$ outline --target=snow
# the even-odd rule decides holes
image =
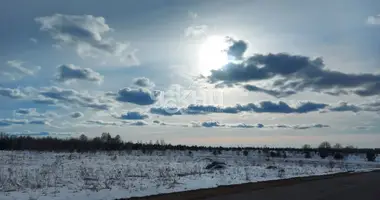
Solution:
[[[233,151],[223,151],[221,155],[214,155],[208,151],[195,151],[190,154],[186,151],[178,151],[168,150],[149,152],[144,154],[140,151],[104,152],[90,153],[65,153],[18,151],[0,151],[0,200],[57,200],[76,199],[107,200],[137,196],[144,196],[156,194],[215,187],[222,185],[227,185],[304,176],[328,174],[347,171],[356,172],[369,171],[380,167],[380,162],[365,162],[365,155],[354,155],[346,157],[344,161],[335,161],[330,158],[321,159],[316,156],[310,159],[305,159],[299,154],[288,152],[288,158],[268,158],[265,154],[250,150],[248,157]],[[211,163],[210,159],[226,163],[226,168],[218,170],[205,170],[206,166]]]

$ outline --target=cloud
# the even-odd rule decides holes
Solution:
[[[354,91],[354,93],[360,96],[365,96],[363,97],[376,95],[380,94],[380,82],[375,82],[377,83],[369,84],[364,88],[360,89]]]
[[[380,25],[380,14],[374,16],[370,16],[368,17],[366,22],[368,23],[366,24],[373,25]]]
[[[211,75],[207,77],[208,82],[218,85],[238,85],[242,83],[248,83],[254,81],[271,81],[271,88],[267,89],[247,85],[243,86],[248,90],[258,92],[263,92],[273,96],[281,96],[284,94],[278,95],[277,91],[290,91],[284,95],[290,95],[307,90],[317,92],[326,92],[327,94],[340,95],[349,92],[354,93],[360,96],[370,96],[380,94],[380,75],[368,73],[352,74],[329,70],[325,67],[322,57],[312,58],[300,55],[292,55],[285,53],[278,53],[276,54],[271,53],[267,54],[256,54],[252,56],[246,57],[240,62],[230,62],[220,69],[210,71]],[[240,51],[232,53],[238,56],[242,53],[244,48],[236,48]]]
[[[149,118],[149,116],[145,114],[135,111],[130,111],[126,113],[119,116],[115,116],[116,118],[126,120],[141,120]]]
[[[4,88],[0,87],[0,94],[1,96],[8,97],[14,99],[19,99],[25,97],[25,93],[23,92],[19,89]]]
[[[218,123],[220,122],[214,121],[208,121],[206,122],[202,122],[201,126],[204,127],[210,128],[213,127],[220,127],[225,125]]]
[[[35,108],[31,108],[25,109],[21,108],[17,110],[16,109],[15,114],[22,115],[29,115],[36,112],[36,109]]]
[[[2,88],[0,86],[0,96],[3,96],[15,99],[27,100],[31,100],[35,103],[40,104],[62,106],[78,107],[91,108],[97,110],[110,110],[119,105],[116,101],[111,98],[103,93],[96,95],[91,94],[86,91],[78,91],[71,89],[65,89],[53,86],[54,87],[47,87],[37,88],[29,87],[20,89]]]
[[[230,37],[228,37],[226,41],[230,43],[230,45],[227,50],[227,54],[232,57],[236,59],[242,59],[242,58],[248,47],[248,43],[242,40],[236,40]]]
[[[150,113],[159,115],[168,116],[177,115],[181,115],[183,114],[179,108],[161,107],[154,107],[150,108]]]
[[[351,111],[352,112],[358,112],[362,110],[364,110],[360,107],[352,104],[350,104],[346,102],[338,102],[340,103],[336,106],[331,106],[329,109],[330,111],[339,112]]]
[[[74,112],[70,114],[70,117],[73,118],[78,119],[76,118],[81,118],[85,115],[83,113],[79,112]]]
[[[261,124],[256,124],[258,125],[250,124],[240,123],[238,124],[234,124],[229,126],[229,127],[234,128],[261,128],[264,126]]]
[[[314,128],[328,128],[331,126],[327,125],[319,124],[315,124],[313,125],[299,125],[293,126],[293,129],[298,129],[302,130]]]
[[[134,51],[129,50],[129,44],[124,42],[119,42],[110,37],[103,37],[109,32],[113,31],[106,22],[103,17],[97,17],[90,15],[73,15],[53,14],[55,15],[35,18],[35,21],[41,25],[40,30],[49,32],[53,38],[62,44],[69,45],[75,47],[78,55],[82,57],[86,57],[111,56],[120,60],[118,61],[128,64],[133,65],[137,64],[137,60],[135,60]]]
[[[375,100],[375,101],[364,103],[363,103],[360,105],[360,109],[365,111],[372,112],[380,112],[380,102],[379,100]]]
[[[133,81],[134,85],[141,87],[151,88],[155,87],[155,84],[147,78],[145,77],[138,77],[140,78],[135,78]]]
[[[148,125],[148,123],[144,121],[137,121],[129,123],[129,125],[134,126],[144,126]]]
[[[122,102],[126,102],[135,104],[140,105],[149,105],[154,104],[157,100],[158,95],[159,97],[160,92],[158,91],[152,91],[148,89],[144,88],[135,89],[129,88],[126,88],[119,90],[116,96],[116,100]]]
[[[321,110],[328,107],[328,104],[321,103],[307,102],[301,102],[297,105],[293,107],[282,101],[276,102],[266,101],[262,101],[257,104],[249,103],[251,104],[241,105],[237,104],[237,105],[229,107],[221,107],[210,105],[190,105],[184,108],[174,108],[158,107],[154,107],[150,108],[150,113],[154,114],[166,116],[181,115],[209,114],[210,113],[223,113],[234,114],[244,112],[269,113],[284,113],[282,114],[291,113],[296,113],[300,114],[303,113],[307,113]]]
[[[104,77],[102,76],[97,72],[96,72],[89,68],[83,68],[75,66],[71,64],[67,64],[69,65],[62,65],[58,66],[58,73],[56,76],[56,80],[60,82],[68,82],[78,80],[82,80],[101,83],[102,82]]]
[[[38,40],[35,38],[29,38],[30,41],[36,44],[38,43]]]
[[[58,102],[57,100],[53,99],[46,98],[42,96],[41,96],[37,97],[38,98],[31,100],[34,102],[38,104],[52,105],[56,105]]]
[[[184,33],[185,37],[198,37],[206,35],[207,29],[208,31],[208,26],[206,25],[192,25],[194,26],[190,26],[185,29]]]
[[[105,126],[120,126],[121,124],[117,122],[108,121],[98,120],[88,120],[84,122],[83,125],[90,125]]]
[[[192,19],[196,19],[198,16],[199,15],[195,12],[189,11],[188,14],[189,18]]]
[[[53,112],[49,112],[41,113],[37,112],[36,108],[21,108],[14,111],[14,112],[16,115],[29,117],[46,118],[53,118],[58,116],[57,114]]]
[[[247,84],[248,85],[244,85],[244,88],[249,91],[259,92],[267,94],[271,96],[278,97],[276,98],[286,97],[294,94],[297,92],[290,90],[284,91],[270,90],[258,87],[253,85]]]
[[[40,91],[38,92],[42,100],[40,103],[52,103],[47,101],[49,100],[54,101],[57,103],[61,103],[65,105],[76,106],[96,109],[97,110],[110,110],[115,104],[114,102],[101,96],[94,96],[84,92],[79,92],[75,90],[71,89],[65,89],[57,87],[47,87],[49,88],[44,88]]]
[[[6,65],[1,65],[0,68],[0,75],[1,75],[8,78],[13,80],[17,80],[22,78],[26,76],[31,76],[35,74],[36,72],[40,70],[40,67],[38,66],[32,67],[32,69],[28,69],[28,68],[24,66],[24,62],[23,61],[15,60],[11,60],[6,62]]]
[[[43,119],[33,119],[29,121],[30,120],[24,119],[0,119],[0,127],[3,126],[3,127],[15,125],[28,125],[26,124],[35,125],[50,125],[50,121]]]
[[[49,125],[50,123],[48,120],[36,119],[34,120],[29,121],[29,124],[36,125]]]
[[[279,128],[301,130],[309,129],[314,128],[328,128],[331,126],[322,124],[301,125],[286,125],[282,124],[274,125],[265,125],[260,123],[256,124],[247,124],[243,123],[233,124],[224,124],[217,121],[206,121],[201,123],[199,122],[192,122],[192,126],[190,127],[201,127],[210,128],[214,127],[225,128],[241,128],[245,129],[250,128],[265,129],[263,128],[270,129]]]
[[[0,126],[6,127],[4,126],[20,125],[24,125],[28,123],[28,121],[23,119],[0,119]]]

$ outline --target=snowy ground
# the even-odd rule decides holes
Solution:
[[[364,155],[350,155],[343,161],[334,161],[330,159],[323,160],[316,156],[311,159],[304,159],[302,154],[293,154],[288,152],[288,158],[268,158],[262,153],[251,151],[248,156],[244,156],[241,152],[223,151],[221,155],[216,156],[207,151],[195,151],[191,154],[187,151],[156,151],[151,155],[144,155],[141,151],[123,152],[77,153],[18,152],[0,151],[0,200],[22,199],[31,200],[49,200],[78,199],[105,200],[125,197],[140,196],[213,187],[220,185],[226,185],[302,176],[319,175],[347,171],[356,171],[380,167],[380,162],[366,162]],[[215,170],[206,170],[205,166],[210,165],[210,159],[225,162],[227,165],[225,169]]]

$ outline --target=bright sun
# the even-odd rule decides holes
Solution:
[[[211,70],[222,68],[221,67],[224,65],[228,63],[228,58],[227,54],[224,50],[228,49],[228,44],[226,41],[225,37],[219,36],[209,36],[201,45],[199,51],[198,60],[199,58],[199,65],[198,63],[199,69],[201,74],[206,76],[211,74]]]

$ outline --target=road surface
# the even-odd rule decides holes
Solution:
[[[258,200],[339,200],[380,200],[380,172],[368,172],[370,173],[350,174],[346,173],[334,175],[315,177],[296,178],[292,179],[257,183],[252,183],[230,186],[225,186],[212,189],[206,189],[168,194],[139,198],[130,198],[134,200],[208,200],[249,200],[253,199]]]

